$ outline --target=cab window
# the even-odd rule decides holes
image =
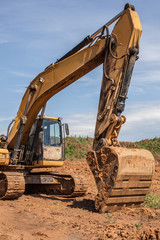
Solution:
[[[60,146],[61,144],[61,135],[60,126],[58,122],[48,121],[50,120],[44,120],[44,145],[51,146]]]

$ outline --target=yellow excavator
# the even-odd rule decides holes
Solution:
[[[126,4],[124,10],[107,23],[93,34],[88,36],[75,47],[55,63],[50,65],[33,80],[28,87],[22,99],[17,115],[8,128],[7,137],[1,135],[0,142],[0,199],[15,199],[21,196],[25,192],[39,192],[53,194],[61,194],[69,196],[83,196],[87,190],[87,181],[83,176],[53,173],[55,172],[40,170],[40,168],[47,168],[62,166],[64,161],[64,146],[62,136],[63,128],[60,118],[44,117],[45,106],[47,102],[51,97],[89,72],[101,64],[103,64],[103,75],[95,133],[93,144],[93,149],[87,153],[87,161],[94,176],[98,191],[95,202],[96,209],[100,212],[106,212],[112,209],[116,209],[124,205],[128,206],[142,203],[150,187],[154,170],[154,159],[152,155],[149,151],[142,149],[132,149],[122,148],[117,138],[122,125],[126,120],[125,116],[121,115],[124,109],[131,77],[135,62],[138,58],[139,47],[139,43],[142,30],[139,18],[134,6]],[[109,26],[114,23],[115,24],[111,33],[109,33]],[[67,133],[68,131],[68,125],[63,125]]]

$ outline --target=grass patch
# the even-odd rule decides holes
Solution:
[[[73,137],[67,137],[65,140],[66,144],[65,149],[65,158],[70,160],[72,161],[74,159],[81,159],[85,158],[86,155],[88,151],[92,149],[92,143],[93,139],[92,138],[84,137],[78,136],[80,137],[75,137],[71,136]]]
[[[155,195],[152,193],[148,193],[146,196],[144,204],[145,207],[154,208],[155,209],[160,208],[160,194],[156,195]]]
[[[156,160],[158,154],[160,154],[160,138],[157,138],[157,137],[153,139],[140,140],[142,141],[130,143],[126,143],[126,147],[128,148],[132,148],[145,149],[150,151],[153,155]]]
[[[80,136],[77,138],[80,143],[84,145],[86,145],[87,144],[86,139],[86,137],[82,137]]]
[[[34,205],[32,204],[27,203],[26,206],[27,207],[32,207]]]
[[[143,225],[140,223],[136,223],[135,226],[137,228],[139,228]]]
[[[58,202],[52,202],[51,205],[58,205]]]
[[[112,215],[107,215],[106,214],[105,219],[111,220],[109,219],[112,219]]]
[[[65,155],[70,157],[74,155],[75,155],[76,149],[76,143],[69,143],[65,148]]]

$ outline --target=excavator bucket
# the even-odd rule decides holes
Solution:
[[[119,147],[111,147],[103,146],[100,150],[94,151],[93,150],[87,153],[87,161],[94,176],[98,191],[95,201],[95,209],[102,213],[107,212],[111,210],[117,210],[123,206],[127,206],[138,205],[144,202],[146,194],[148,193],[151,185],[152,178],[154,171],[154,159],[152,155],[149,151],[142,149],[131,149]]]

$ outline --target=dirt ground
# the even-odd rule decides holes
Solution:
[[[80,161],[65,161],[65,165],[61,169],[55,170],[61,172],[83,174],[88,179],[89,187],[86,196],[78,198],[70,198],[72,199],[48,195],[24,195],[17,200],[5,201],[0,201],[0,240],[46,240],[50,239],[61,240],[88,240],[125,239],[160,239],[160,209],[153,210],[155,209],[146,208],[142,206],[138,208],[124,208],[115,212],[100,214],[95,211],[94,206],[94,199],[97,192],[93,177],[85,160]],[[151,189],[152,192],[156,193],[160,192],[160,166],[157,162],[153,183]]]

